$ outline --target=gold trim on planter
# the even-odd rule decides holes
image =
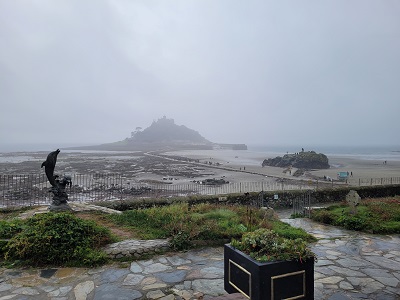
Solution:
[[[282,278],[296,275],[303,274],[303,294],[301,295],[296,296],[288,298],[282,299],[285,300],[293,300],[305,297],[306,291],[306,285],[305,274],[305,270],[301,270],[303,271],[300,271],[273,276],[271,278],[271,300],[274,300],[274,279],[278,279]]]
[[[249,272],[244,268],[238,264],[233,261],[229,259],[229,272],[228,270],[229,278],[229,284],[231,285],[242,294],[249,299],[251,299],[251,273]],[[235,265],[238,268],[244,272],[249,275],[249,295],[248,295],[239,288],[232,282],[231,281],[231,263]]]

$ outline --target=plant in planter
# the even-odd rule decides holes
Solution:
[[[264,229],[259,229],[253,232],[248,232],[243,235],[241,240],[232,240],[231,244],[224,245],[224,284],[225,290],[229,293],[241,293],[251,300],[284,299],[314,299],[314,262],[316,258],[315,254],[308,248],[306,242],[301,239],[297,239],[291,240],[280,236],[272,230]]]

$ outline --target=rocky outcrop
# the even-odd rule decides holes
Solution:
[[[302,169],[326,169],[330,168],[327,156],[321,153],[317,154],[315,151],[310,151],[306,152],[302,151],[302,152],[291,154],[287,154],[282,157],[279,156],[274,158],[266,159],[263,161],[262,166],[270,166],[286,168],[291,166],[292,167]]]
[[[214,179],[206,179],[202,181],[201,180],[201,184],[206,185],[220,185],[227,184],[230,182],[223,179],[218,179],[212,178]]]

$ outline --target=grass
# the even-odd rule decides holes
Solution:
[[[179,249],[183,249],[191,247],[193,241],[202,241],[201,245],[209,242],[213,244],[218,240],[222,244],[234,238],[240,238],[244,232],[252,231],[260,228],[273,229],[281,235],[291,239],[301,238],[307,241],[314,241],[314,238],[301,229],[294,228],[289,225],[282,222],[275,218],[267,218],[263,211],[256,209],[243,206],[221,206],[209,204],[201,204],[190,207],[188,204],[183,203],[162,207],[156,207],[148,209],[124,211],[121,215],[109,215],[110,220],[135,232],[138,238],[145,239],[170,238],[174,248]]]
[[[400,233],[400,196],[395,197],[371,199],[362,200],[357,207],[355,214],[352,214],[350,207],[346,204],[335,205],[323,210],[316,210],[312,212],[311,218],[316,221],[324,223],[343,227],[347,229],[372,233],[383,234],[391,234]]]
[[[302,229],[293,227],[286,223],[282,222],[278,220],[274,220],[276,221],[273,221],[273,227],[272,227],[275,232],[281,236],[290,239],[295,239],[300,238],[305,241],[308,242],[314,242],[318,240],[313,236],[309,234]]]

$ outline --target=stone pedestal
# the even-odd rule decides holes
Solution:
[[[58,205],[52,204],[50,205],[48,209],[52,212],[59,212],[68,211],[72,211],[72,209],[67,203],[63,203]]]

